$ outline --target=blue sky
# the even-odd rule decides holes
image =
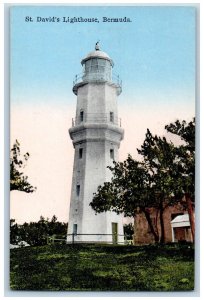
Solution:
[[[67,133],[76,109],[76,97],[72,91],[73,80],[75,75],[82,72],[81,61],[94,48],[96,41],[100,40],[101,49],[109,54],[115,64],[113,72],[120,75],[123,82],[123,91],[118,100],[118,108],[125,134],[124,140],[120,143],[119,158],[122,162],[130,152],[133,157],[137,157],[136,149],[141,147],[148,127],[153,134],[164,135],[164,126],[178,119],[190,121],[195,113],[195,12],[195,8],[188,6],[181,7],[177,6],[119,6],[92,6],[88,7],[76,6],[17,6],[12,9],[11,14],[11,116],[10,135],[11,145],[16,138],[21,142],[22,153],[29,151],[30,157],[25,173],[33,185],[37,187],[37,192],[28,195],[17,191],[11,193],[11,217],[20,222],[39,220],[40,215],[51,218],[55,214],[62,221],[68,221],[69,201],[70,197],[74,152],[72,142]],[[41,17],[69,17],[98,18],[101,23],[35,23],[36,16]],[[119,17],[127,17],[131,19],[132,23],[102,23],[102,17],[114,18]],[[35,22],[25,22],[26,15],[32,17]]]
[[[130,104],[139,95],[147,96],[147,101],[151,101],[151,95],[154,95],[154,101],[160,101],[158,95],[170,95],[162,98],[173,103],[179,99],[187,104],[194,101],[195,85],[195,8],[188,6],[117,6],[83,6],[36,6],[12,7],[11,16],[11,96],[12,103],[29,103],[45,101],[64,103],[72,102],[75,97],[72,93],[72,84],[74,76],[82,71],[80,61],[87,53],[93,50],[96,41],[100,39],[101,50],[107,52],[115,62],[114,73],[119,74],[123,82],[123,99]],[[35,21],[37,16],[44,17],[83,17],[97,17],[101,23],[40,23]],[[102,16],[113,18],[120,17],[129,17],[132,23],[102,23]],[[25,22],[25,16],[31,16],[34,22]]]

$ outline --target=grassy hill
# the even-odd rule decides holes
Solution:
[[[194,253],[192,245],[156,245],[136,247],[131,246],[98,245],[82,244],[77,244],[73,245],[53,245],[34,247],[21,248],[11,250],[10,263],[10,286],[12,290],[24,290],[83,291],[169,291],[192,290],[194,286]]]

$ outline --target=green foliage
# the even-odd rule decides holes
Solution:
[[[10,222],[10,243],[13,244],[17,244],[18,242],[18,234],[19,230],[18,226],[15,222],[15,219],[11,219]]]
[[[165,137],[161,138],[156,135],[154,137],[148,129],[147,132],[146,137],[141,149],[138,149],[138,153],[142,155],[144,160],[145,165],[151,177],[151,186],[155,196],[154,199],[156,205],[160,205],[162,201],[168,199],[172,201],[175,197],[172,197],[173,193],[172,185],[176,176],[179,177],[176,169],[172,168],[174,161],[176,158],[176,152],[175,147],[172,142],[167,142]]]
[[[160,243],[165,241],[165,232],[163,216],[164,210],[168,207],[173,206],[181,202],[182,199],[187,192],[190,197],[194,198],[195,160],[195,119],[187,125],[186,121],[178,121],[164,127],[170,132],[179,136],[184,141],[183,145],[176,146],[172,142],[168,142],[165,137],[159,137],[151,133],[148,129],[143,143],[141,149],[137,149],[138,153],[142,156],[143,160],[139,162],[140,161],[134,160],[129,154],[127,159],[123,162],[114,162],[114,167],[108,167],[112,172],[112,178],[111,182],[106,182],[101,186],[98,187],[97,194],[96,192],[90,205],[97,213],[105,211],[111,210],[117,213],[123,213],[127,216],[135,216],[139,211],[144,213],[156,242],[158,241],[159,237],[152,224],[148,208],[154,208],[159,211],[159,219],[161,227]]]
[[[20,241],[26,241],[29,245],[33,246],[46,245],[47,243],[47,236],[59,235],[64,236],[64,240],[67,232],[67,223],[58,222],[56,216],[54,215],[50,221],[41,216],[39,221],[37,222],[24,223],[23,225],[19,225],[15,223],[15,220],[11,220],[10,225],[10,243],[12,244],[16,244]]]
[[[166,245],[160,246],[156,245],[139,247],[131,246],[98,245],[82,244],[77,244],[75,245],[58,245],[35,247],[30,247],[11,250],[11,262],[10,285],[12,290],[61,291],[189,291],[194,289],[194,251],[191,245]]]
[[[178,178],[180,178],[180,174],[178,170],[176,162],[180,160],[177,154],[177,147],[174,146],[172,142],[168,142],[165,137],[158,137],[156,134],[154,137],[148,129],[147,132],[146,137],[141,149],[138,149],[138,153],[142,155],[145,165],[151,177],[151,194],[153,195],[154,199],[152,207],[155,207],[159,212],[159,217],[161,230],[160,241],[162,244],[165,240],[165,232],[163,216],[164,211],[167,207],[172,206],[176,204],[181,200],[181,196],[178,198]]]
[[[177,120],[176,122],[165,126],[165,129],[167,129],[167,131],[180,137],[185,143],[187,149],[192,153],[196,152],[195,151],[195,118],[192,118],[194,119],[190,122],[188,124],[185,120],[181,121]]]
[[[25,167],[26,163],[30,156],[28,152],[22,156],[20,150],[20,144],[17,139],[10,152],[10,191],[15,190],[22,191],[27,193],[31,193],[35,191],[37,187],[33,187],[28,181],[28,177],[23,174],[22,169]]]
[[[130,224],[125,224],[124,227],[124,234],[128,240],[132,240],[133,239],[132,237],[134,233],[134,227],[132,223],[128,223]]]
[[[184,144],[176,148],[177,154],[177,159],[174,163],[174,167],[177,168],[178,174],[177,179],[178,181],[175,187],[176,191],[182,195],[188,194],[193,202],[195,199],[195,117],[191,122],[187,123],[185,120],[181,122],[177,120],[176,122],[166,126],[165,127],[167,131],[180,137]]]
[[[107,167],[112,171],[113,177],[111,182],[105,182],[103,186],[99,186],[97,191],[94,195],[93,199],[90,205],[97,213],[110,210],[114,211],[117,213],[123,213],[127,216],[134,216],[137,207],[150,207],[154,204],[152,195],[150,192],[150,177],[143,163],[141,163],[135,160],[128,154],[128,158],[123,162],[114,162],[114,167]]]

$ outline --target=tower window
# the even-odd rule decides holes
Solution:
[[[114,113],[112,112],[110,112],[110,122],[114,122]]]
[[[73,234],[77,235],[77,224],[73,224]]]
[[[82,159],[83,155],[83,148],[79,148],[79,159]]]
[[[76,195],[79,196],[80,194],[80,185],[76,185]]]
[[[80,122],[83,122],[84,120],[84,111],[80,111]]]
[[[110,149],[110,158],[114,160],[114,149]]]

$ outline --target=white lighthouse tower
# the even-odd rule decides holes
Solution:
[[[95,50],[89,53],[81,62],[83,68],[83,72],[81,76],[76,76],[73,87],[73,91],[77,98],[76,117],[69,131],[75,150],[72,184],[67,242],[72,242],[73,232],[75,242],[95,242],[122,243],[124,240],[123,231],[122,216],[112,212],[101,213],[96,215],[94,210],[89,205],[93,198],[93,194],[97,191],[98,186],[111,180],[111,172],[107,167],[113,165],[113,160],[117,161],[120,142],[123,138],[124,132],[119,123],[117,105],[117,96],[122,92],[121,83],[118,76],[114,79],[112,74],[113,62],[111,58],[104,52],[100,51],[98,43],[96,43]]]

